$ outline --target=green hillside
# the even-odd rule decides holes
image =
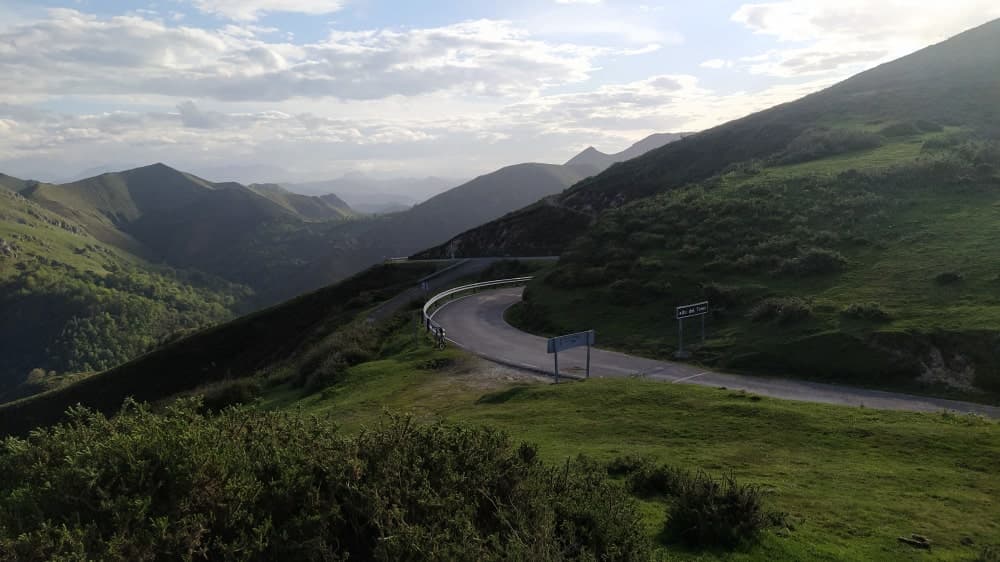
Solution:
[[[433,272],[439,265],[423,263],[376,266],[332,286],[304,295],[282,304],[195,333],[179,334],[150,352],[122,365],[112,363],[107,370],[75,383],[35,396],[0,406],[0,435],[23,434],[35,427],[49,425],[61,419],[69,407],[79,403],[106,413],[114,413],[127,396],[142,401],[156,401],[215,382],[269,373],[278,368],[294,368],[310,376],[328,358],[320,353],[338,345],[336,331],[363,311],[411,286],[419,279]]]
[[[557,269],[528,288],[525,305],[512,313],[511,321],[542,334],[597,328],[605,345],[657,357],[671,357],[678,346],[674,306],[708,299],[713,305],[710,340],[694,354],[697,361],[722,368],[975,397],[993,402],[1000,394],[1000,311],[997,293],[1000,232],[1000,150],[996,141],[1000,116],[994,114],[1000,74],[982,68],[1000,68],[1000,22],[994,22],[804,98],[678,141],[576,184],[565,193],[462,235],[425,255],[464,254],[464,249],[483,254],[563,252]]]
[[[38,384],[51,373],[59,374],[106,369],[140,354],[170,334],[229,319],[249,295],[249,289],[210,276],[153,265],[91,237],[83,226],[49,211],[16,193],[0,190],[0,400],[38,389]],[[33,376],[33,388],[11,389],[28,378],[33,369],[46,377]]]
[[[18,178],[0,173],[0,187],[10,191],[18,192],[22,190],[27,186],[27,182]]]
[[[990,468],[1000,454],[1000,424],[972,416],[894,412],[784,401],[727,390],[629,379],[600,379],[556,385],[483,363],[456,350],[434,351],[427,342],[416,348],[407,327],[386,339],[382,352],[372,361],[359,364],[324,389],[311,392],[285,385],[266,390],[253,407],[331,419],[349,433],[375,426],[383,410],[407,412],[426,422],[441,420],[464,427],[494,427],[538,445],[541,458],[559,464],[582,454],[603,462],[646,457],[670,467],[719,475],[732,472],[740,481],[762,486],[768,507],[787,514],[787,527],[771,528],[757,544],[733,549],[684,547],[664,533],[665,508],[675,501],[650,482],[639,488],[646,535],[658,551],[653,560],[784,560],[971,560],[1000,544],[1000,530],[994,498],[1000,483]],[[897,536],[926,535],[935,543],[929,554],[898,542]],[[651,482],[669,482],[669,474],[652,472]]]
[[[866,385],[917,388],[936,393],[962,392],[988,400],[1000,395],[1000,358],[997,354],[1000,301],[997,297],[1000,232],[1000,145],[991,142],[954,140],[955,133],[941,132],[898,137],[877,148],[790,165],[756,165],[722,174],[714,179],[634,202],[606,214],[562,256],[557,269],[528,288],[526,303],[511,318],[525,327],[544,332],[562,332],[586,326],[597,329],[606,345],[666,358],[677,348],[674,306],[706,299],[712,303],[709,340],[696,354],[697,360],[727,368],[796,375]]]
[[[1000,116],[995,109],[1000,83],[1000,31],[1000,19],[861,74],[825,90],[682,139],[627,162],[617,164],[602,173],[577,184],[545,206],[532,206],[466,233],[425,255],[444,255],[451,252],[464,256],[493,255],[559,254],[569,241],[584,231],[589,223],[576,219],[579,213],[592,217],[607,208],[711,178],[735,165],[773,157],[806,133],[825,127],[838,127],[849,124],[858,127],[927,121],[949,126],[961,126],[988,136],[1000,134]],[[533,226],[547,224],[547,230]]]

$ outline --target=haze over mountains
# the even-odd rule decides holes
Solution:
[[[434,177],[381,179],[369,177],[361,173],[350,173],[337,179],[302,183],[286,182],[281,185],[294,192],[309,195],[318,195],[335,194],[346,202],[354,209],[362,213],[381,214],[403,210],[464,182],[455,179]]]

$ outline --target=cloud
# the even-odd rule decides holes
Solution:
[[[167,111],[119,111],[71,115],[0,103],[0,115],[5,131],[0,137],[0,170],[44,180],[94,167],[113,154],[116,162],[143,163],[160,160],[193,171],[246,164],[278,165],[296,172],[296,179],[332,177],[352,168],[385,173],[455,175],[477,175],[506,164],[528,161],[561,162],[578,149],[592,144],[614,152],[653,132],[700,130],[804,95],[829,84],[825,81],[773,87],[750,93],[723,94],[705,87],[691,75],[658,75],[643,80],[605,85],[589,92],[536,96],[506,105],[494,111],[456,111],[429,118],[418,111],[387,117],[337,117],[312,113],[271,110],[253,111],[219,111],[188,100]],[[447,107],[455,105],[445,99],[437,101]]]
[[[876,2],[865,0],[798,0],[779,2],[744,4],[730,17],[756,34],[770,36],[790,46],[741,59],[753,73],[781,77],[795,77],[835,72],[841,76],[894,59],[941,40],[1000,15],[1000,6],[994,0],[953,0],[949,2],[933,3],[922,0],[887,0]]]
[[[554,0],[558,4],[570,5],[573,4],[584,4],[593,5],[602,3],[602,0]]]
[[[335,31],[321,41],[300,45],[267,39],[273,30],[248,26],[228,26],[216,31],[171,25],[134,15],[103,19],[71,10],[51,10],[48,19],[0,31],[0,74],[19,77],[17,91],[21,94],[103,96],[156,95],[180,98],[209,98],[228,101],[281,101],[294,98],[379,99],[395,96],[415,96],[437,91],[460,91],[479,96],[520,96],[550,87],[586,80],[595,68],[595,58],[630,51],[549,42],[535,39],[509,22],[492,20],[467,21],[441,27],[397,30]],[[653,46],[632,52],[649,52]]]
[[[699,66],[703,68],[712,69],[717,69],[730,68],[733,66],[733,62],[729,60],[716,58],[704,61]]]
[[[200,11],[233,20],[242,21],[255,21],[263,14],[276,12],[299,13],[314,15],[321,15],[336,12],[342,9],[344,4],[343,0],[192,0],[195,7]]]
[[[220,127],[222,123],[221,115],[205,112],[198,108],[194,102],[189,100],[181,103],[177,107],[183,126],[193,128],[211,129]]]

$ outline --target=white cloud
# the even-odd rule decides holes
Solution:
[[[557,4],[562,4],[566,5],[575,4],[584,4],[593,5],[602,3],[602,0],[555,0]]]
[[[887,0],[876,2],[865,0],[797,0],[780,2],[743,4],[732,16],[732,20],[745,26],[757,34],[771,36],[790,46],[743,59],[752,72],[779,77],[794,77],[834,72],[842,76],[904,55],[1000,15],[1000,5],[993,0],[953,0],[949,2],[928,2],[924,0]]]
[[[203,12],[238,21],[253,21],[265,13],[282,12],[318,15],[333,13],[343,8],[344,2],[340,0],[192,0],[196,8]]]
[[[732,68],[733,62],[729,60],[716,58],[704,61],[699,66],[703,68],[714,69]]]
[[[115,96],[154,95],[184,98],[209,98],[232,101],[260,100],[273,102],[297,98],[376,99],[452,90],[487,96],[522,95],[548,87],[586,80],[593,70],[595,57],[628,51],[563,44],[535,39],[509,22],[490,20],[467,21],[435,28],[333,32],[324,40],[301,46],[270,39],[273,29],[234,25],[215,30],[171,26],[137,16],[123,16],[103,19],[69,9],[52,10],[48,19],[0,31],[0,74],[19,77],[17,92],[45,96],[57,91],[62,95]],[[649,52],[651,46],[634,52]]]

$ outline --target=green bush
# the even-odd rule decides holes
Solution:
[[[262,389],[261,385],[258,381],[251,379],[237,379],[213,384],[201,391],[203,406],[211,411],[220,411],[228,407],[252,402],[261,395]]]
[[[973,562],[1000,562],[1000,547],[990,546],[985,546],[980,552]]]
[[[841,314],[846,317],[873,322],[885,322],[890,320],[890,315],[881,308],[880,304],[876,303],[853,303],[842,310]]]
[[[638,497],[647,498],[659,496],[668,497],[676,496],[681,490],[685,481],[690,479],[691,475],[686,471],[663,464],[659,465],[648,463],[640,466],[627,477],[627,485],[629,492]]]
[[[792,164],[814,160],[854,151],[876,148],[882,145],[882,139],[879,135],[862,130],[844,129],[834,129],[830,130],[810,130],[791,141],[784,151],[775,158],[775,162],[780,165]]]
[[[672,540],[696,547],[723,547],[730,548],[755,540],[770,523],[773,517],[764,510],[761,490],[753,485],[738,483],[731,474],[717,480],[702,472],[695,476],[681,481],[677,496],[668,509],[664,533]]]
[[[780,268],[780,272],[802,276],[823,275],[834,273],[842,270],[847,263],[847,259],[837,251],[820,248],[812,248],[793,259],[784,261]]]
[[[541,463],[533,446],[512,443],[507,435],[493,430],[418,424],[409,419],[390,417],[354,438],[339,437],[330,422],[289,413],[226,410],[218,416],[204,416],[197,401],[176,402],[160,414],[131,402],[112,420],[79,408],[72,411],[68,423],[35,432],[27,440],[8,438],[0,447],[0,559],[25,561],[66,560],[508,560],[645,560],[651,555],[634,500],[610,482],[601,467],[580,458],[553,469]]]
[[[380,331],[377,327],[364,321],[356,321],[341,328],[317,345],[313,346],[300,362],[299,372],[294,382],[296,386],[304,387],[311,392],[320,390],[338,381],[347,368],[374,359],[381,345]]]
[[[812,314],[811,307],[802,299],[796,297],[776,298],[764,299],[752,308],[748,317],[755,322],[764,322],[776,320],[781,324],[789,324],[809,318]]]
[[[963,277],[960,273],[954,272],[945,272],[938,274],[935,278],[935,282],[939,285],[952,285],[957,284],[963,281]]]

